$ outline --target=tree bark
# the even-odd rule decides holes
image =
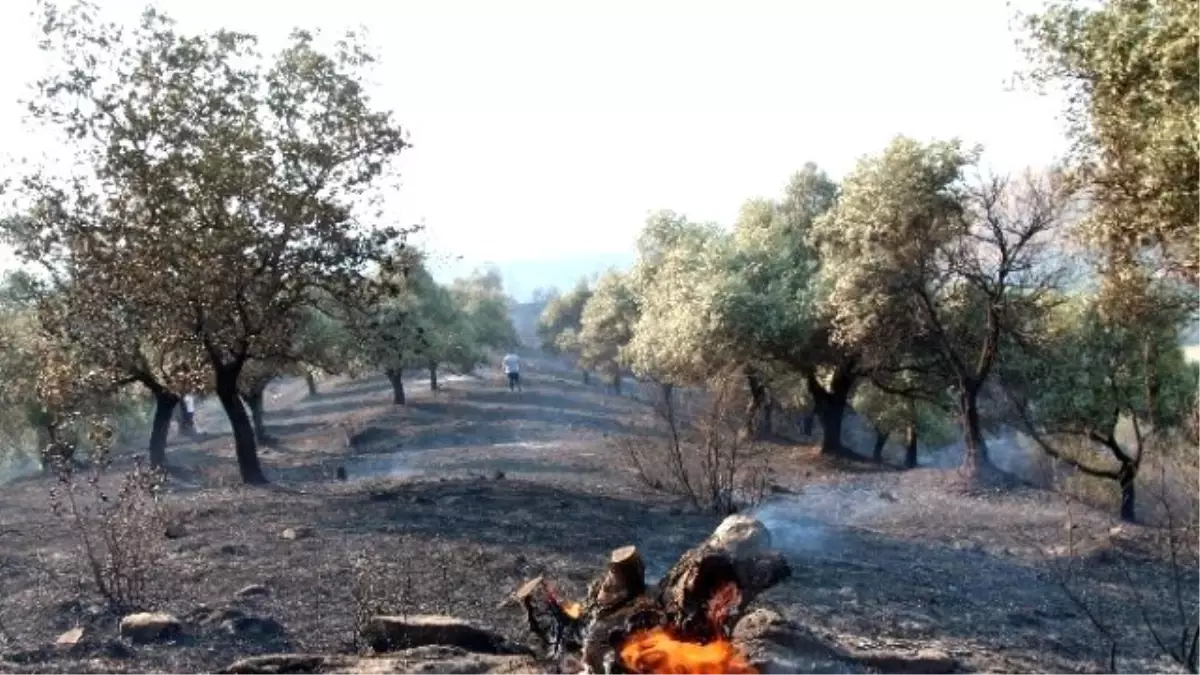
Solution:
[[[315,397],[319,395],[317,382],[315,376],[311,371],[306,371],[306,382],[308,394],[309,397]]]
[[[835,371],[828,389],[821,385],[814,372],[806,376],[807,385],[814,402],[814,409],[822,428],[821,454],[825,455],[840,454],[844,452],[841,439],[845,411],[856,379],[852,362],[841,366]]]
[[[613,389],[615,394],[620,395],[621,393],[622,379],[620,373],[613,375],[612,379],[612,383]]]
[[[387,369],[386,374],[393,389],[393,405],[406,405],[406,400],[403,382],[403,372],[401,368]]]
[[[262,470],[257,451],[257,443],[252,422],[238,393],[237,382],[241,368],[240,364],[235,367],[226,367],[218,370],[216,380],[216,394],[229,420],[235,441],[235,451],[243,483],[254,485],[262,485],[268,482]]]
[[[439,389],[438,380],[438,372],[437,370],[438,366],[436,362],[432,362],[429,364],[430,382],[430,390],[435,392]]]
[[[267,434],[264,419],[264,392],[260,390],[248,393],[245,397],[245,401],[246,405],[249,409],[256,441],[260,443],[265,443],[267,439]]]
[[[806,437],[811,438],[814,430],[815,412],[816,411],[810,410],[803,415],[801,421],[801,433]]]
[[[873,449],[872,458],[875,463],[883,463],[883,451],[889,438],[890,433],[886,431],[881,431],[877,430]]]
[[[1123,464],[1118,475],[1118,481],[1121,491],[1120,518],[1124,521],[1132,523],[1136,521],[1136,493],[1135,482],[1137,470],[1133,464]]]
[[[767,390],[753,368],[746,367],[746,373],[747,387],[750,394],[750,400],[747,412],[746,427],[747,438],[758,439],[763,436],[765,424],[769,418]]]
[[[150,465],[154,468],[162,468],[166,466],[166,446],[172,420],[174,413],[180,402],[180,398],[172,393],[166,390],[153,392],[155,403],[155,409],[153,417],[148,449]]]
[[[582,370],[582,382],[585,386],[590,384],[590,374],[588,370]]]
[[[979,416],[978,404],[979,382],[967,382],[960,385],[959,400],[959,411],[962,422],[964,437],[964,452],[962,467],[963,473],[971,477],[978,477],[991,466]]]
[[[905,436],[905,455],[904,466],[909,469],[917,467],[918,433],[915,424],[910,424],[906,427]]]
[[[674,385],[667,383],[660,383],[660,392],[663,404],[672,404]]]

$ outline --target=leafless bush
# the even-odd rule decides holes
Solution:
[[[1118,654],[1129,651],[1152,652],[1193,673],[1198,672],[1198,651],[1200,647],[1200,604],[1196,598],[1200,579],[1200,517],[1197,510],[1200,493],[1196,467],[1186,454],[1174,456],[1174,462],[1159,462],[1157,479],[1150,494],[1162,523],[1142,530],[1110,519],[1106,531],[1088,541],[1087,531],[1076,523],[1075,515],[1085,507],[1073,492],[1061,492],[1066,503],[1065,544],[1040,549],[1047,559],[1044,568],[1070,601],[1085,615],[1103,641],[1103,663],[1109,672],[1116,672]],[[1121,587],[1126,601],[1104,603],[1103,596],[1088,589],[1099,585]],[[1100,573],[1087,565],[1088,557],[1094,558],[1102,550],[1107,578],[1093,578]],[[1191,504],[1181,503],[1181,494],[1191,494]],[[1180,491],[1179,480],[1191,483]]]
[[[56,461],[53,467],[58,478],[50,493],[51,508],[57,514],[67,519],[80,547],[86,572],[99,594],[113,610],[121,612],[148,608],[166,576],[162,566],[165,558],[164,539],[168,515],[161,499],[164,476],[161,471],[148,468],[138,459],[132,468],[114,481],[107,475],[113,432],[105,419],[91,419],[86,422],[86,431],[94,449],[91,465],[81,474],[72,458],[74,453],[70,451],[49,453]],[[115,493],[108,488],[115,482]]]
[[[639,480],[649,488],[684,497],[696,508],[720,514],[729,514],[761,502],[767,490],[768,463],[765,448],[746,435],[746,395],[737,388],[735,380],[730,379],[719,383],[703,395],[675,391],[664,386],[653,407],[656,431],[662,431],[661,437],[626,437],[621,440],[626,457]]]
[[[354,578],[351,590],[354,610],[354,630],[352,641],[356,651],[367,652],[370,647],[365,638],[365,630],[372,617],[383,615],[405,615],[414,595],[414,584],[412,571],[405,557],[395,561],[383,561],[366,551],[357,553],[352,562]]]

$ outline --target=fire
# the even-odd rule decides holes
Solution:
[[[737,648],[727,639],[719,638],[703,644],[679,640],[666,629],[660,627],[634,633],[621,647],[620,656],[626,667],[634,673],[649,674],[733,674],[757,673]],[[741,600],[741,593],[736,584],[729,582],[717,589],[707,604],[706,618],[717,634],[722,635],[721,628]]]
[[[581,603],[573,601],[569,601],[561,604],[561,607],[564,613],[569,617],[573,619],[579,619],[583,611],[583,607]]]
[[[758,673],[730,641],[718,639],[706,644],[701,644],[676,640],[665,628],[654,628],[633,634],[620,649],[620,656],[626,668],[632,672],[644,674],[749,674]]]

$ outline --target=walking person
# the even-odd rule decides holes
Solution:
[[[180,406],[180,412],[179,429],[181,434],[191,436],[196,435],[195,419],[195,399],[192,393],[187,393],[182,398]]]
[[[520,374],[520,360],[514,351],[510,351],[503,359],[503,366],[507,379],[509,391],[521,391]]]

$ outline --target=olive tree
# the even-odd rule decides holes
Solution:
[[[813,224],[835,204],[839,186],[811,162],[790,178],[781,201],[753,200],[744,205],[733,232],[733,248],[724,287],[717,293],[721,304],[714,316],[721,330],[743,355],[754,355],[769,362],[757,372],[776,373],[775,379],[794,388],[798,375],[806,391],[799,398],[810,400],[822,427],[822,454],[841,453],[843,419],[855,385],[864,372],[862,359],[856,351],[832,340],[831,309],[828,290],[820,283],[823,262],[813,241]]]
[[[1069,209],[1068,193],[1056,175],[969,179],[966,173],[977,157],[956,142],[922,143],[899,136],[879,155],[863,158],[843,182],[839,204],[813,226],[821,250],[822,274],[829,288],[834,340],[872,363],[886,364],[898,354],[923,353],[953,388],[965,446],[963,472],[974,478],[990,467],[980,414],[980,396],[996,365],[1002,341],[1027,341],[1050,293],[1060,282],[1058,271],[1046,253]]]
[[[1175,341],[1183,317],[1165,297],[1155,317],[1109,314],[1104,296],[1097,294],[1079,295],[1055,310],[1047,334],[1035,354],[1008,361],[1002,370],[1005,389],[1025,430],[1047,454],[1089,476],[1114,481],[1120,490],[1120,517],[1133,522],[1137,515],[1135,482],[1148,452],[1170,448],[1170,433],[1184,427],[1195,408],[1199,376],[1195,364],[1187,364]],[[1082,453],[1065,450],[1068,440],[1082,441],[1085,448]],[[1154,341],[1153,360],[1144,359],[1146,342]],[[1132,430],[1126,439],[1120,431],[1125,424]]]
[[[200,352],[233,430],[240,473],[246,483],[265,483],[252,424],[238,396],[241,370],[252,358],[271,359],[292,341],[298,310],[317,288],[336,295],[356,293],[363,268],[381,260],[403,234],[394,227],[370,227],[372,194],[407,141],[389,112],[374,107],[362,83],[362,72],[372,59],[350,35],[329,52],[318,48],[314,34],[296,30],[284,49],[269,59],[259,54],[254,36],[225,30],[200,34],[182,34],[169,19],[150,9],[131,31],[95,20],[96,7],[80,2],[65,9],[43,2],[44,46],[56,63],[38,85],[30,108],[34,118],[61,133],[75,151],[79,171],[67,177],[41,173],[25,177],[21,190],[34,221],[25,256],[42,259],[70,250],[72,277],[105,290],[98,303],[140,311],[145,324],[163,328],[150,341],[169,344],[173,353],[191,344]]]
[[[606,376],[616,391],[620,392],[622,367],[621,350],[632,339],[634,326],[637,320],[638,306],[632,286],[627,275],[611,270],[597,280],[592,296],[585,305],[581,317],[579,336],[580,355],[579,360],[580,366]]]
[[[578,334],[580,329],[583,309],[592,295],[592,291],[586,279],[581,279],[571,291],[565,294],[557,294],[549,297],[538,320],[537,333],[541,348],[546,353],[554,355],[568,355],[578,360],[579,350]],[[589,373],[584,369],[583,374],[584,383],[588,383]]]
[[[1105,251],[1110,265],[1161,268],[1192,287],[1191,302],[1195,306],[1195,287],[1200,275],[1200,210],[1200,27],[1195,0],[1117,0],[1086,4],[1077,0],[1054,0],[1041,11],[1023,17],[1023,35],[1033,69],[1030,74],[1035,82],[1066,88],[1066,115],[1074,176],[1085,189],[1094,207],[1080,224],[1090,243]]]

